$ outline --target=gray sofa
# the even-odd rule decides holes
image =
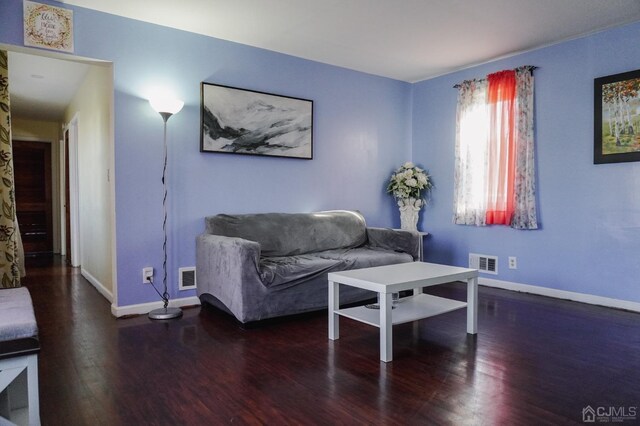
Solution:
[[[210,216],[205,219],[206,232],[197,237],[196,259],[197,277],[197,293],[202,302],[209,303],[230,313],[243,323],[326,308],[328,304],[327,276],[329,272],[416,261],[419,256],[419,235],[408,231],[367,227],[363,216],[357,211],[325,211],[327,212],[293,214],[279,213]],[[340,303],[352,303],[374,297],[373,293],[341,285]]]

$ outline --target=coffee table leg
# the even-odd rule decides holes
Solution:
[[[328,295],[329,337],[330,340],[335,340],[339,339],[339,315],[335,313],[335,309],[339,309],[339,283],[330,281],[328,283]]]
[[[392,340],[392,332],[393,328],[392,321],[392,294],[390,293],[385,294],[379,293],[380,307],[380,358],[382,362],[391,362],[393,357]]]
[[[475,278],[471,278],[467,280],[467,333],[472,334],[477,334],[477,323],[478,301],[478,288],[477,277]]]

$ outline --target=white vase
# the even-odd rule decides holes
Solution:
[[[422,200],[413,198],[409,198],[407,199],[402,199],[398,200],[398,204],[400,213],[401,227],[404,230],[417,231],[417,224],[420,210],[423,204]]]

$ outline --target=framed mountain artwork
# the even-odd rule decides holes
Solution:
[[[201,87],[201,152],[241,154],[306,159],[313,159],[313,101],[202,82]]]

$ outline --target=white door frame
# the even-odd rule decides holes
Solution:
[[[67,126],[63,123],[61,126],[62,136],[59,141],[58,146],[58,154],[57,152],[59,166],[58,169],[59,172],[57,177],[60,190],[59,191],[59,214],[60,222],[59,220],[60,236],[60,254],[63,256],[71,256],[66,251],[66,201],[65,197],[66,193],[66,183],[65,170],[66,166],[65,143],[65,139],[64,135],[67,130]]]
[[[71,254],[70,256],[71,266],[76,267],[80,267],[82,258],[81,251],[79,202],[79,187],[78,164],[78,114],[75,114],[67,126],[69,133],[69,190],[71,239]]]

